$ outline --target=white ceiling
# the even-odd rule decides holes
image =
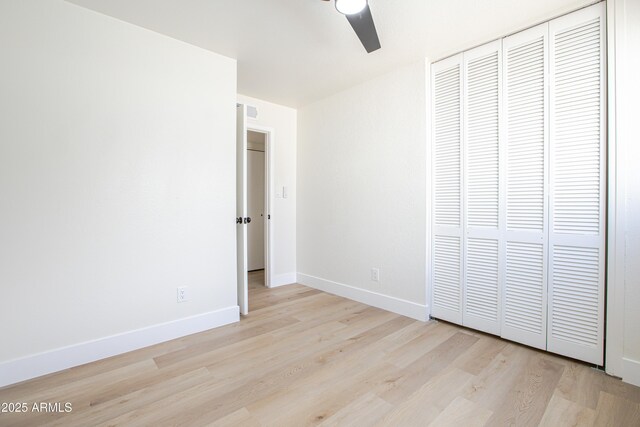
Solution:
[[[293,107],[299,107],[389,71],[398,66],[428,58],[434,60],[499,37],[594,2],[590,0],[368,0],[383,48],[371,54],[366,53],[345,18],[335,10],[333,3],[319,0],[69,0],[74,3],[238,60],[238,93]]]

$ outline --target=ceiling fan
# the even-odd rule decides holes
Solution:
[[[335,0],[335,6],[337,10],[345,16],[368,53],[378,50],[381,46],[371,12],[368,4],[368,0]]]

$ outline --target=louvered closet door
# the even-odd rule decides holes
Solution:
[[[547,150],[548,144],[546,110],[547,52],[548,23],[503,39],[504,71],[504,119],[502,144],[503,152],[503,176],[505,189],[502,207],[505,217],[505,237],[501,242],[505,255],[501,335],[505,338],[542,349],[546,349],[547,315],[547,229],[548,225],[547,180]]]
[[[500,289],[501,263],[499,205],[500,193],[499,166],[499,127],[501,79],[501,40],[464,52],[463,142],[464,212],[463,220],[464,234],[464,260],[463,325],[494,334],[500,334]]]
[[[550,159],[551,205],[548,350],[597,364],[603,365],[604,287],[605,154],[604,53],[605,34],[604,23],[604,2],[550,22]]]
[[[432,99],[433,129],[433,174],[434,188],[433,197],[434,215],[433,219],[432,274],[432,316],[457,323],[462,324],[462,176],[461,137],[462,53],[432,65],[432,83],[433,95]]]

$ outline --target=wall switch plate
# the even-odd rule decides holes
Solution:
[[[178,287],[177,290],[177,302],[180,303],[188,301],[189,299],[188,287],[184,286],[182,287]]]
[[[371,280],[375,282],[379,282],[380,273],[378,268],[372,268],[371,271]]]

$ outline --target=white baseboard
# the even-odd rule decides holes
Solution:
[[[640,387],[640,361],[638,361],[626,358],[623,358],[623,371],[622,380],[630,384]]]
[[[276,275],[273,276],[270,286],[272,288],[295,283],[297,282],[297,276],[295,272],[291,273],[288,273]]]
[[[239,321],[239,306],[233,306],[202,314],[126,332],[25,357],[0,363],[0,388],[5,386],[66,369],[109,357],[192,334]]]
[[[353,300],[402,315],[422,321],[428,321],[428,306],[419,304],[406,300],[343,284],[301,273],[297,273],[298,283],[317,289]]]

